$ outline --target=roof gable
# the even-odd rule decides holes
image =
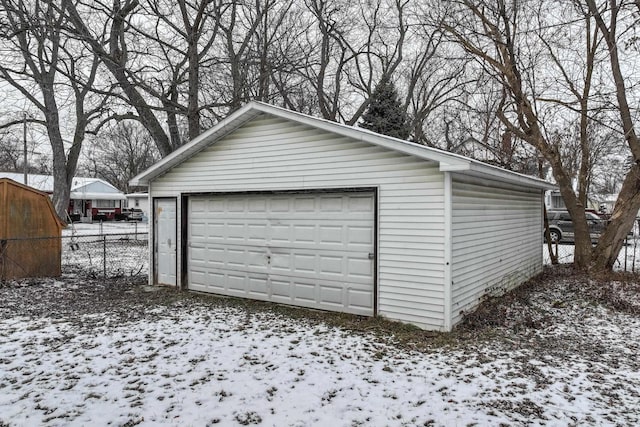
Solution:
[[[148,169],[135,177],[130,181],[130,185],[139,186],[148,185],[152,180],[197,154],[261,114],[267,114],[271,115],[322,130],[410,155],[426,160],[438,162],[440,171],[447,172],[457,172],[479,177],[495,179],[524,186],[545,189],[556,188],[545,181],[509,171],[459,155],[407,141],[383,135],[364,129],[309,116],[260,102],[252,101],[234,113],[222,120],[218,124],[164,158]]]
[[[74,178],[73,183],[71,190],[72,192],[103,193],[112,193],[116,194],[121,193],[117,188],[106,182],[99,179],[94,179]]]

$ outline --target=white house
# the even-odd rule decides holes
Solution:
[[[542,271],[544,190],[554,187],[541,180],[503,170],[461,156],[253,101],[130,181],[133,186],[148,185],[152,206],[150,282],[212,293],[371,316],[382,316],[433,330],[449,331],[487,295],[509,290]]]
[[[134,208],[141,209],[145,217],[149,217],[149,200],[148,193],[136,192],[138,193],[132,193],[126,194],[127,204],[127,208]]]
[[[107,182],[99,178],[77,177],[73,177],[70,192],[70,201],[68,211],[70,215],[75,216],[79,219],[90,220],[93,218],[114,219],[116,214],[119,213],[126,198],[123,192]],[[35,174],[28,174],[26,184],[50,195],[54,192],[54,183],[53,176],[49,175]],[[20,173],[0,172],[0,178],[9,178],[17,182],[24,183],[24,175]]]

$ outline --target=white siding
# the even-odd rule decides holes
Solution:
[[[461,312],[473,310],[485,294],[499,294],[522,283],[542,270],[542,191],[510,187],[490,181],[454,176],[453,180],[452,219],[452,308],[453,326],[462,319]]]
[[[321,189],[361,187],[378,187],[378,313],[389,318],[412,323],[427,329],[443,329],[444,226],[443,207],[443,176],[435,162],[430,162],[358,141],[265,115],[261,115],[155,180],[150,188],[153,197],[179,196],[183,193]],[[178,224],[182,215],[179,201]]]

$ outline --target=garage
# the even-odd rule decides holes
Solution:
[[[190,196],[188,200],[189,230],[188,259],[188,287],[193,290],[290,304],[313,308],[365,315],[374,315],[374,264],[375,260],[374,235],[374,193],[370,191],[236,194]]]
[[[359,315],[384,317],[430,330],[449,331],[485,298],[512,289],[542,271],[543,213],[544,191],[554,187],[546,182],[443,151],[258,102],[251,102],[133,179],[130,185],[147,186],[154,209],[150,232],[151,258],[150,285],[169,285],[181,289]]]

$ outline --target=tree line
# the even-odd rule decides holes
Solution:
[[[422,144],[474,157],[502,167],[555,180],[576,226],[576,265],[581,268],[610,269],[640,207],[640,145],[637,134],[638,112],[638,71],[640,0],[411,1],[397,0],[0,0],[0,82],[7,92],[5,103],[12,105],[0,118],[0,130],[11,136],[27,109],[29,125],[43,128],[51,145],[52,171],[55,182],[54,203],[59,214],[67,207],[70,179],[76,172],[82,152],[90,160],[83,166],[96,172],[116,150],[127,154],[126,170],[133,175],[159,156],[165,156],[247,102],[255,99],[341,123],[368,126],[371,100],[393,87],[394,105],[406,119],[398,136]],[[611,190],[620,192],[610,224],[595,249],[591,247],[585,211],[589,194]],[[122,170],[100,171],[122,181]]]

